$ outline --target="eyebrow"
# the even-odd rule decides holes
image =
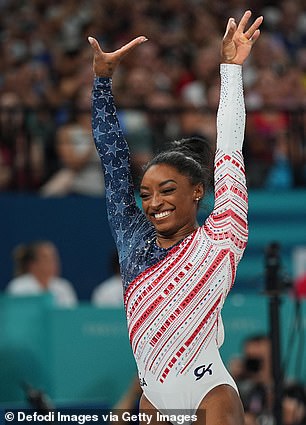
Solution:
[[[160,183],[159,186],[160,187],[161,187],[169,183],[173,183],[177,184],[177,182],[175,180],[169,179],[167,180],[166,180]],[[146,186],[141,185],[140,188],[141,189],[147,190],[150,189]]]

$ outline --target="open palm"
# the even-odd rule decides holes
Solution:
[[[258,17],[250,27],[246,31],[245,28],[251,16],[251,11],[246,11],[239,22],[238,26],[233,18],[229,19],[224,37],[223,39],[221,53],[223,62],[242,65],[249,55],[253,45],[258,38],[260,34],[259,28],[263,20],[262,16]]]

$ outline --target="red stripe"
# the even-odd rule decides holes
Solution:
[[[212,325],[207,333],[207,334],[204,335],[204,338],[202,342],[198,344],[198,348],[197,349],[193,355],[188,362],[189,363],[186,363],[184,368],[180,371],[180,374],[182,374],[193,360],[201,349],[202,349],[203,345],[206,341],[207,339],[210,335],[216,323],[217,319],[216,317],[216,319],[212,324]]]
[[[212,314],[218,305],[220,301],[222,296],[220,295],[216,301],[213,306],[202,320],[190,337],[185,341],[185,345],[188,347],[193,341],[198,334],[201,329]]]
[[[132,344],[133,339],[135,334],[139,328],[144,322],[152,313],[157,306],[164,300],[164,297],[160,295],[147,307],[147,308],[142,314],[135,324],[131,330],[130,335],[130,340]]]
[[[165,258],[156,264],[151,267],[147,269],[134,279],[129,285],[126,291],[124,296],[124,300],[126,305],[128,304],[130,298],[134,292],[134,291],[139,289],[139,285],[143,284],[142,280],[146,279],[147,280],[166,264],[169,260],[169,258],[172,258],[174,253],[179,250],[181,251],[174,262],[171,262],[167,268],[161,273],[157,279],[155,279],[152,285],[156,286],[162,279],[173,267],[182,257],[186,252],[189,248],[190,245],[193,241],[195,237],[197,232],[195,231],[190,239],[186,245],[182,248],[182,243],[172,248],[167,254]]]

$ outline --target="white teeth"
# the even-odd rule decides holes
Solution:
[[[171,213],[171,211],[163,211],[165,212],[157,213],[154,215],[156,219],[162,218],[170,215]]]

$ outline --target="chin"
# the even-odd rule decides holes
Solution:
[[[174,236],[176,232],[177,231],[172,228],[160,226],[155,226],[155,229],[158,234],[163,237],[170,238]]]

